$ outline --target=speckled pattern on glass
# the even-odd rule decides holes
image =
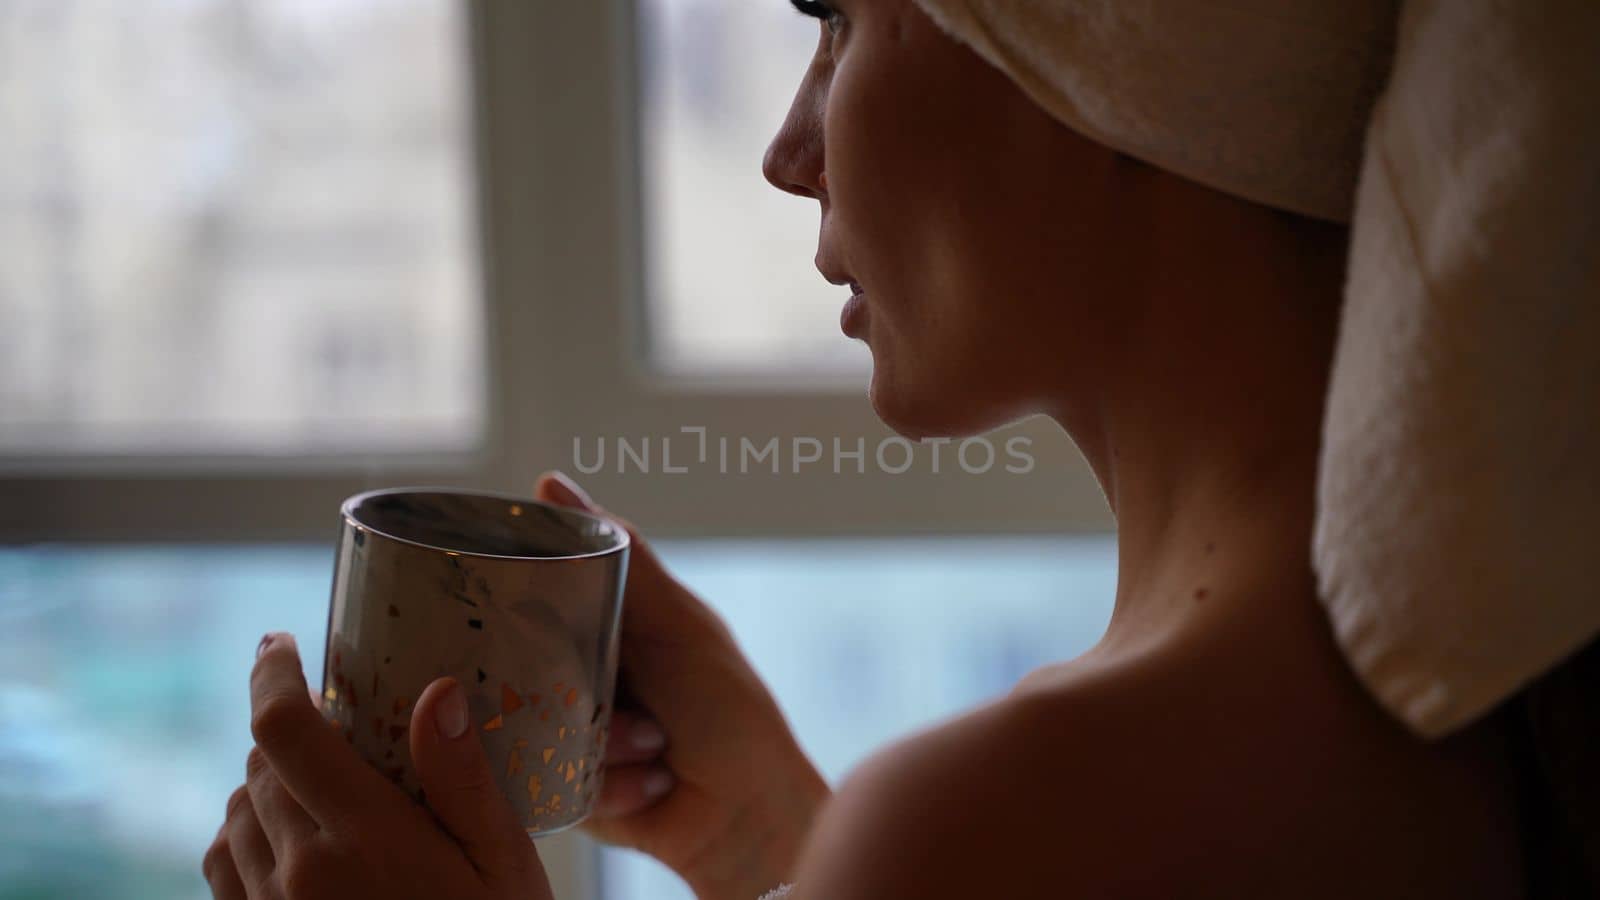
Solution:
[[[618,632],[628,551],[627,532],[607,520],[518,498],[441,489],[396,489],[359,495],[345,502],[329,616],[323,695],[323,713],[374,766],[418,800],[425,800],[411,761],[407,732],[414,701],[431,680],[449,674],[467,691],[469,708],[504,794],[532,837],[568,828],[585,818],[603,781],[602,761],[616,674]]]

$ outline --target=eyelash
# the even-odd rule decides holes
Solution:
[[[824,0],[791,0],[792,4],[797,11],[804,15],[821,20],[826,24],[831,32],[836,33],[842,25],[843,19],[842,15]]]

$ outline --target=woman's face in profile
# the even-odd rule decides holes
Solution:
[[[846,304],[841,323],[847,334],[865,340],[873,354],[872,403],[886,424],[911,437],[971,434],[1035,412],[1052,412],[1048,392],[1088,371],[1115,341],[1108,287],[1128,269],[1119,255],[1118,222],[1130,218],[1114,190],[1121,172],[1115,154],[1061,127],[1002,74],[939,29],[911,0],[831,0],[826,6],[801,0],[795,6],[822,19],[818,46],[789,113],[766,153],[764,175],[781,190],[818,200],[822,215],[816,263],[826,278],[860,293]]]

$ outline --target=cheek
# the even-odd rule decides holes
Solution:
[[[961,126],[929,99],[924,60],[893,42],[864,31],[846,53],[834,74],[824,114],[825,165],[830,182],[829,238],[868,289],[912,284],[936,247],[938,232],[953,211],[944,190],[950,161],[943,147],[951,133]]]
[[[822,239],[868,292],[869,342],[879,363],[907,352],[924,356],[942,342],[937,333],[963,315],[942,286],[952,282],[940,269],[951,263],[944,231],[948,217],[938,194],[928,188],[931,177],[922,148],[895,124],[904,120],[904,104],[890,85],[875,81],[868,71],[839,81],[828,108],[827,163],[830,185],[830,203]]]
[[[880,415],[896,430],[927,434],[971,432],[1002,423],[1026,402],[1031,390],[1028,363],[1039,324],[1024,310],[1039,258],[1054,248],[1031,247],[1042,237],[1019,227],[1033,218],[1017,201],[1035,194],[1037,186],[1007,149],[1017,119],[1015,89],[966,51],[926,36],[910,43],[856,41],[841,58],[833,76],[824,119],[825,153],[831,195],[823,237],[868,290],[869,343],[874,358],[873,401]]]

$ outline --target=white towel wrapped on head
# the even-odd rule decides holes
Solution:
[[[1397,0],[1228,0],[917,0],[934,21],[1016,82],[1036,103],[1078,133],[1151,164],[1231,194],[1314,217],[1345,222],[1349,217],[1369,112],[1390,63]]]

